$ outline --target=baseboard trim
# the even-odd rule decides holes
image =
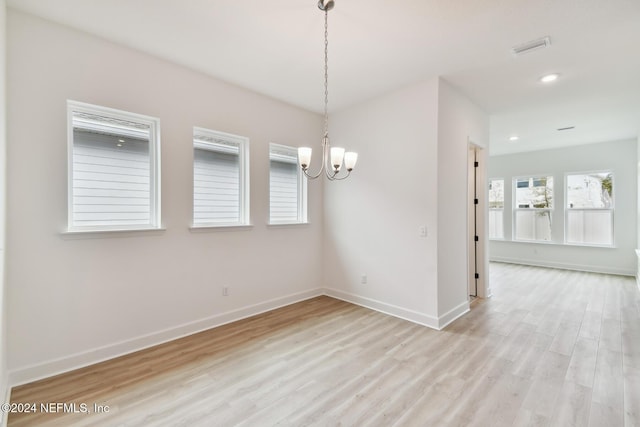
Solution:
[[[160,331],[60,358],[10,371],[6,383],[6,399],[10,398],[10,388],[81,368],[115,358],[233,322],[322,295],[325,295],[437,330],[441,330],[470,310],[468,300],[460,304],[441,316],[437,317],[373,299],[330,288],[317,288],[234,310]]]
[[[14,387],[98,363],[138,351],[233,322],[312,298],[324,295],[323,289],[319,288],[297,293],[248,306],[149,334],[60,358],[10,371],[8,375],[8,387]]]
[[[441,329],[440,324],[440,319],[426,314],[415,311],[369,298],[357,295],[331,288],[325,288],[325,295],[367,308],[389,315],[396,317],[437,330]]]
[[[617,268],[612,268],[607,266],[589,265],[575,264],[538,260],[492,256],[490,259],[491,262],[499,262],[513,264],[517,264],[541,267],[590,272],[597,273],[609,274],[627,276],[635,276],[636,272],[627,269]]]
[[[439,330],[443,329],[450,324],[462,316],[470,311],[470,305],[469,301],[465,301],[452,309],[443,315],[438,317]]]

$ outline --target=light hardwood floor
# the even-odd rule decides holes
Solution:
[[[640,426],[640,295],[634,278],[503,264],[491,264],[491,276],[494,298],[475,301],[471,312],[440,332],[334,299],[320,297],[104,363],[13,389],[12,402],[85,402],[92,411],[94,403],[109,406],[109,413],[59,415],[45,414],[11,414],[9,426],[89,426],[308,426]]]

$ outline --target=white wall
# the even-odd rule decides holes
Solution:
[[[324,252],[326,285],[331,288],[329,294],[437,328],[441,327],[469,309],[466,276],[467,254],[467,140],[486,141],[488,136],[488,117],[444,81],[437,79],[430,79],[332,115],[331,130],[333,144],[351,148],[359,153],[359,163],[351,178],[344,182],[328,184],[325,189],[325,245]],[[427,227],[428,235],[420,238],[419,229],[422,225]],[[361,284],[362,274],[367,274],[368,284]]]
[[[438,317],[442,318],[457,312],[468,302],[468,259],[467,255],[468,237],[473,231],[467,228],[468,205],[471,201],[467,199],[468,179],[468,142],[473,143],[482,148],[479,161],[484,164],[489,142],[489,118],[483,111],[445,81],[441,80],[439,92],[438,129],[438,196],[437,200],[438,220]],[[488,263],[483,256],[486,251],[479,251],[479,272],[483,277],[483,283],[488,283]],[[483,248],[487,241],[482,230],[478,232]],[[486,205],[481,205],[478,209],[486,209]],[[480,296],[485,296],[484,290]]]
[[[164,61],[10,9],[8,15],[8,141],[8,245],[9,365],[13,383],[20,383],[103,359],[321,293],[322,182],[309,184],[309,226],[268,227],[268,144],[303,145],[317,142],[322,131],[321,117]],[[165,231],[70,237],[60,233],[66,228],[67,190],[66,99],[76,100],[161,118],[162,154],[162,217]],[[250,137],[251,218],[255,226],[250,230],[190,232],[192,177],[192,126],[198,126]],[[230,286],[230,297],[221,297],[222,285]]]
[[[0,0],[0,403],[3,403],[8,398],[7,375],[7,358],[6,335],[7,313],[5,293],[5,240],[6,224],[5,220],[6,214],[6,125],[6,11],[6,0]]]
[[[637,236],[637,141],[629,140],[586,145],[566,148],[490,157],[489,166],[490,178],[505,178],[505,206],[512,206],[512,188],[511,181],[514,176],[543,174],[553,175],[555,203],[552,230],[553,240],[552,244],[540,243],[511,242],[513,217],[505,210],[505,241],[490,241],[490,255],[492,260],[619,274],[634,275],[637,267],[637,260],[635,252]],[[591,247],[564,245],[564,190],[565,172],[585,172],[611,169],[614,174],[614,236],[615,248]]]
[[[333,146],[343,146],[358,152],[359,162],[351,177],[345,181],[330,183],[325,186],[325,284],[331,289],[330,294],[433,326],[437,323],[437,212],[434,205],[437,196],[437,107],[438,79],[431,79],[332,115],[330,123],[330,133]],[[420,237],[418,231],[423,224],[428,228],[427,238]],[[368,284],[360,284],[362,274],[367,274]]]

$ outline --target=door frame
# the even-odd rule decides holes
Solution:
[[[487,172],[488,150],[481,145],[469,140],[468,145],[468,162],[467,173],[468,177],[467,202],[467,271],[469,295],[487,299],[491,294],[489,279],[488,244],[488,215],[487,192]],[[475,241],[475,236],[478,236],[478,242]],[[476,271],[479,275],[475,278]],[[477,205],[474,199],[478,200]]]

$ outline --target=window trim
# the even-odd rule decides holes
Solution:
[[[284,225],[294,225],[307,224],[309,223],[308,212],[308,180],[299,167],[296,168],[297,172],[297,184],[298,192],[297,196],[298,204],[297,221],[292,221],[288,220],[282,221],[273,221],[271,218],[271,171],[270,164],[272,160],[272,148],[283,151],[292,157],[296,157],[296,166],[297,164],[297,147],[290,146],[274,143],[269,143],[268,159],[269,161],[269,185],[268,189],[269,193],[269,204],[267,225],[271,226]]]
[[[194,126],[192,137],[192,178],[191,224],[190,229],[202,229],[211,228],[215,229],[222,228],[229,230],[236,228],[240,229],[251,226],[250,213],[250,167],[249,158],[250,152],[249,147],[250,141],[248,137],[233,134],[201,127]],[[204,134],[213,138],[218,138],[226,141],[238,143],[240,185],[239,186],[239,208],[240,212],[238,222],[205,223],[197,224],[194,221],[195,212],[194,193],[194,186],[195,148],[195,136],[196,132]]]
[[[564,204],[564,236],[563,244],[574,246],[599,247],[611,248],[616,247],[615,236],[615,209],[616,201],[615,190],[611,196],[611,207],[607,208],[570,208],[568,205],[568,177],[571,175],[585,175],[606,173],[611,175],[612,179],[612,188],[616,189],[615,180],[615,172],[611,169],[605,169],[601,170],[596,170],[569,172],[564,172],[564,193],[565,197]],[[568,242],[569,222],[569,211],[611,211],[611,244],[606,244],[573,242]]]
[[[144,230],[161,230],[161,182],[160,178],[161,150],[160,118],[154,117],[72,100],[67,100],[67,228],[66,233],[96,233]],[[149,125],[149,160],[150,186],[149,193],[150,203],[150,221],[148,225],[142,225],[138,224],[130,225],[102,226],[78,226],[73,224],[73,153],[74,145],[73,112],[81,112],[90,114],[103,115],[117,119],[142,123]]]
[[[551,173],[534,174],[515,176],[512,177],[512,240],[517,242],[536,243],[549,243],[553,242],[553,218],[555,209],[557,204],[555,183],[553,190],[553,195],[551,207],[547,208],[521,208],[517,206],[517,181],[524,179],[534,180],[542,178],[552,178],[555,182],[554,175]],[[551,223],[550,228],[550,240],[526,239],[517,238],[517,219],[516,221],[517,213],[521,211],[544,212],[548,212]]]

